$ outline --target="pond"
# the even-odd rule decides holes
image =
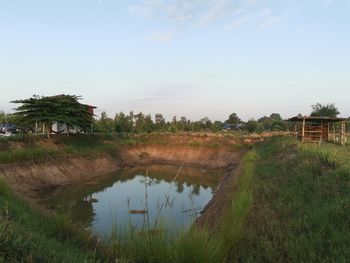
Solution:
[[[57,190],[46,197],[43,205],[67,214],[75,221],[81,223],[85,228],[90,228],[93,233],[107,240],[114,233],[122,237],[132,230],[140,231],[149,229],[165,231],[171,234],[175,230],[186,231],[192,224],[212,197],[217,184],[222,178],[222,172],[212,172],[200,168],[184,167],[165,165],[154,165],[146,167],[140,167],[122,170],[108,176],[102,182],[92,181],[83,184],[73,185]]]

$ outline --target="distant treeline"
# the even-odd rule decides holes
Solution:
[[[155,114],[154,118],[149,114],[146,115],[141,112],[136,114],[132,112],[126,114],[122,112],[118,113],[112,118],[107,116],[106,112],[103,111],[99,119],[95,119],[94,127],[94,131],[98,132],[111,133],[118,132],[116,133],[128,132],[141,133],[157,131],[164,132],[198,132],[202,131],[219,132],[223,130],[254,132],[275,131],[284,131],[289,130],[290,124],[282,119],[279,113],[274,113],[267,117],[267,116],[262,117],[257,120],[252,119],[247,122],[241,120],[236,113],[232,113],[225,122],[214,120],[210,120],[207,116],[197,121],[192,121],[184,117],[177,118],[175,115],[171,121],[166,121],[162,114],[159,113]]]

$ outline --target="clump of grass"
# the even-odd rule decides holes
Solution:
[[[62,220],[60,222],[56,219],[49,218],[41,215],[31,208],[28,207],[11,194],[11,191],[6,187],[4,183],[0,181],[1,190],[7,189],[1,192],[0,197],[0,205],[1,209],[0,216],[0,259],[6,262],[93,262],[98,252],[88,248],[84,245],[87,241],[81,236],[77,236],[78,228],[73,232],[70,228],[71,224]]]
[[[60,153],[59,152],[55,150],[46,150],[39,148],[19,148],[21,149],[17,149],[8,151],[0,152],[0,163],[6,163],[28,161],[42,159],[46,159],[50,157],[56,156]]]
[[[196,141],[190,141],[192,142],[188,143],[188,146],[193,147],[201,147],[202,146],[201,143],[200,143]]]
[[[214,142],[216,143],[211,143],[207,144],[207,147],[217,149],[221,147],[220,143],[218,143]]]

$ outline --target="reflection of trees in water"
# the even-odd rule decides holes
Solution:
[[[176,182],[176,192],[178,193],[182,193],[184,189],[184,184],[180,182]]]
[[[103,191],[109,188],[113,188],[116,183],[122,184],[122,183],[134,180],[137,175],[144,176],[146,169],[138,167],[137,169],[123,170],[116,174],[112,174],[101,182],[95,185],[81,184],[62,189],[57,194],[53,194],[49,202],[59,209],[64,211],[69,214],[69,217],[86,225],[90,225],[95,218],[92,202],[83,202],[84,198],[92,200],[91,194]],[[153,184],[158,185],[164,182],[170,183],[175,191],[174,195],[169,192],[165,191],[164,195],[157,200],[156,209],[158,212],[157,218],[162,210],[166,207],[173,207],[175,202],[176,193],[180,194],[186,191],[185,195],[189,196],[188,206],[194,207],[195,197],[201,195],[201,185],[205,189],[213,189],[220,177],[219,173],[199,173],[197,169],[193,169],[193,173],[189,168],[185,167],[174,183],[173,180],[178,167],[159,165],[152,170],[153,166],[150,167],[151,171],[150,173],[151,177],[142,182],[147,188]],[[146,195],[145,197],[135,201],[138,207],[142,208],[146,208]],[[147,190],[151,191],[152,187]],[[185,189],[189,188],[188,192]]]
[[[192,187],[192,194],[198,196],[200,193],[200,185],[194,184]]]

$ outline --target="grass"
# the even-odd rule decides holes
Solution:
[[[228,256],[237,243],[241,235],[242,231],[242,226],[252,205],[253,199],[253,194],[252,187],[254,175],[256,171],[256,161],[258,157],[255,151],[251,150],[245,157],[242,164],[242,169],[241,174],[239,178],[238,184],[238,188],[237,192],[233,194],[232,198],[232,202],[230,207],[224,216],[223,220],[220,223],[220,227],[218,239],[225,244],[225,254]]]
[[[40,148],[20,148],[22,149],[17,149],[9,151],[0,152],[0,163],[8,163],[19,162],[35,160],[42,160],[47,159],[51,157],[60,155],[60,152],[55,150],[47,150]]]
[[[187,233],[179,233],[177,238],[171,238],[165,234],[142,235],[130,232],[127,240],[122,241],[115,238],[108,246],[96,245],[96,240],[85,231],[81,231],[63,216],[43,216],[25,205],[14,197],[4,184],[0,183],[0,262],[115,262],[117,258],[119,262],[237,262],[347,262],[350,257],[350,148],[331,144],[320,146],[300,143],[290,138],[275,137],[255,146],[247,153],[242,162],[236,190],[232,195],[232,201],[224,216],[220,219],[216,231],[193,228]],[[78,153],[91,149],[98,151],[104,151],[109,148],[100,148],[94,139],[83,139],[73,142],[69,138],[59,144],[70,147]],[[108,145],[133,145],[139,141],[128,138],[118,142],[113,138],[104,138],[99,140]]]
[[[40,214],[17,199],[4,184],[0,181],[0,261],[7,262],[94,262],[98,253],[89,247],[93,243],[88,234],[73,226],[71,222],[62,216],[52,216],[49,218]]]
[[[239,241],[232,251],[231,261],[260,262],[346,262],[350,257],[350,208],[350,152],[349,147],[345,147],[329,144],[321,147],[307,144],[302,144],[286,138],[275,138],[255,148],[259,158],[252,185],[253,195],[253,204],[246,221],[243,225],[243,232]]]
[[[50,159],[68,158],[74,156],[78,156],[95,157],[102,154],[109,154],[114,157],[117,156],[118,150],[121,145],[131,143],[134,139],[119,139],[115,136],[107,135],[78,135],[64,136],[54,136],[49,140],[34,136],[28,137],[20,137],[23,139],[13,140],[15,139],[0,141],[0,148],[4,149],[0,153],[0,163],[9,163],[29,161],[44,161]],[[55,147],[50,148],[44,147],[39,142],[51,142]],[[15,147],[10,148],[10,142],[22,143],[20,144],[15,144]]]

